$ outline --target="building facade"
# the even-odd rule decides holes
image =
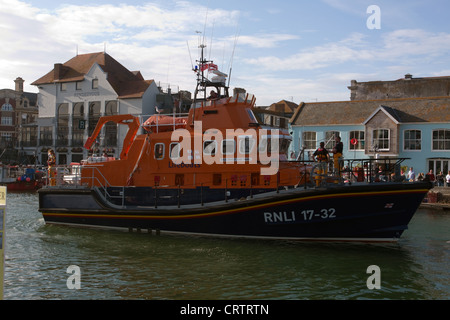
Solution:
[[[353,80],[348,88],[351,92],[350,100],[379,100],[405,98],[420,98],[431,97],[450,96],[450,76],[434,77],[414,77],[410,74],[406,74],[404,77],[397,80],[389,81],[378,81],[360,82]]]
[[[267,107],[259,107],[254,110],[255,115],[261,123],[265,125],[283,128],[289,128],[289,120],[293,115],[298,105],[293,102],[282,100]]]
[[[415,84],[416,88],[414,97],[407,97],[384,99],[366,99],[346,101],[311,103],[301,103],[290,121],[293,138],[293,150],[298,153],[303,152],[303,158],[308,158],[323,140],[326,144],[326,148],[331,150],[334,145],[334,137],[339,134],[344,145],[344,159],[364,159],[384,157],[397,158],[409,158],[402,165],[414,168],[416,175],[420,172],[425,173],[432,169],[434,173],[447,172],[450,168],[450,98],[446,86],[440,86],[442,90],[433,89],[433,93],[441,96],[431,97],[427,95],[426,78],[421,78],[419,83]],[[385,86],[378,84],[374,87],[381,96],[387,96],[379,88],[388,88],[390,92],[404,92],[405,81],[414,85],[413,78],[399,82],[400,88],[395,89],[394,83]],[[359,95],[360,99],[373,97],[369,89],[373,84],[358,84],[364,88],[365,96]],[[352,94],[356,88],[351,86]],[[436,78],[432,78],[432,87]]]
[[[4,89],[0,90],[0,162],[11,164],[35,164],[36,149],[38,145],[37,133],[38,131],[37,119],[38,115],[37,98],[37,93],[24,92],[23,88],[24,80],[19,77],[14,80],[15,84],[15,90],[9,89]]]
[[[107,123],[100,134],[93,150],[85,150],[83,146],[88,137],[92,134],[100,117],[119,114],[129,114],[137,116],[151,115],[155,113],[155,106],[163,107],[167,99],[161,99],[159,95],[165,95],[153,80],[145,80],[139,71],[131,72],[105,52],[78,55],[63,64],[56,63],[53,70],[31,84],[39,87],[38,102],[39,107],[38,130],[38,151],[40,162],[45,164],[47,159],[47,152],[50,148],[54,149],[57,157],[57,163],[61,165],[75,162],[79,162],[87,157],[89,153],[105,152],[110,156],[118,157],[122,149],[122,142],[129,128],[112,123]]]

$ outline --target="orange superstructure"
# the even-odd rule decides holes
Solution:
[[[106,158],[99,162],[88,161],[84,163],[82,173],[82,183],[86,185],[104,185],[107,181],[110,186],[124,186],[174,188],[196,188],[200,186],[207,186],[211,188],[277,188],[278,185],[293,186],[306,183],[308,179],[305,165],[287,161],[286,155],[291,138],[286,130],[263,128],[257,121],[252,111],[255,101],[254,96],[242,95],[214,100],[205,100],[193,105],[188,115],[155,115],[145,120],[143,125],[144,133],[136,136],[139,124],[138,118],[130,115],[121,115],[105,117],[100,120],[93,134],[84,145],[89,149],[103,125],[110,121],[130,126],[120,159]],[[269,174],[264,174],[264,168],[273,167]]]

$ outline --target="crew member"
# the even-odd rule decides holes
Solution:
[[[317,169],[317,175],[315,178],[316,182],[316,186],[319,186],[327,172],[327,166],[329,159],[329,153],[326,149],[324,145],[324,142],[321,142],[319,148],[315,151],[313,155],[314,157],[318,163]]]
[[[341,164],[342,160],[343,146],[343,142],[342,144],[340,136],[335,137],[335,142],[336,142],[335,146],[333,149],[334,170],[336,174],[340,176],[340,173],[342,168]]]
[[[210,92],[210,96],[206,99],[211,100],[215,100],[219,98],[219,97],[216,91],[212,90]]]
[[[48,153],[48,157],[47,161],[48,169],[48,176],[51,187],[56,185],[56,177],[55,179],[56,174],[54,166],[56,165],[56,156],[53,150],[49,148]]]

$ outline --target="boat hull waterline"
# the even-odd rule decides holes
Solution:
[[[131,206],[121,207],[107,202],[96,189],[39,189],[40,210],[47,224],[58,224],[118,229],[154,230],[161,233],[170,233],[225,237],[300,240],[390,242],[398,240],[404,231],[429,189],[428,183],[401,183],[397,184],[371,184],[347,186],[323,189],[299,189],[275,191],[238,200],[232,200],[179,207],[175,206]]]

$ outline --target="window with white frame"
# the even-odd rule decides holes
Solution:
[[[302,146],[307,150],[314,150],[317,148],[316,141],[316,132],[312,132],[308,131],[303,133],[303,144]]]
[[[448,151],[450,150],[450,130],[446,129],[439,129],[437,130],[433,130],[432,137],[432,150],[435,151],[439,151],[443,150]]]
[[[364,150],[365,146],[365,132],[363,131],[350,131],[349,135],[349,139],[350,143],[349,146],[349,150]]]
[[[421,131],[419,130],[405,130],[404,133],[404,150],[421,150],[421,144],[422,140],[421,135]]]
[[[4,125],[12,125],[13,123],[13,118],[9,116],[3,116],[1,119],[1,124]]]
[[[325,147],[327,150],[331,150],[335,147],[336,143],[335,139],[336,137],[340,137],[340,133],[337,131],[327,131],[325,135]]]
[[[373,130],[373,141],[372,139],[373,145],[373,149],[381,151],[389,151],[390,149],[390,133],[389,129],[375,129],[377,130]]]

